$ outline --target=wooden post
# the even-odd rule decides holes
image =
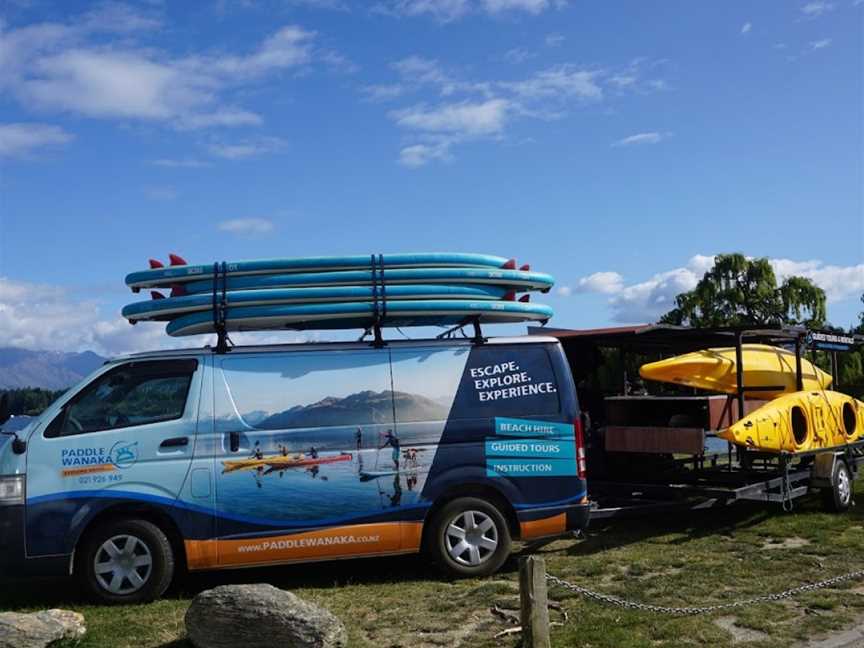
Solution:
[[[550,648],[549,624],[547,590],[545,562],[542,557],[528,556],[520,559],[519,564],[522,641],[523,648]]]

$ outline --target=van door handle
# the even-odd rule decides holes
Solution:
[[[161,442],[160,448],[177,447],[186,447],[189,443],[189,438],[184,436],[185,437],[178,437],[166,439]]]

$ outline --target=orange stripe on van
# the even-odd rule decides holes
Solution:
[[[192,570],[228,566],[236,566],[360,556],[415,551],[419,550],[423,526],[421,522],[388,522],[335,527],[316,531],[276,536],[223,540],[186,540],[185,544],[188,568]]]
[[[98,464],[94,465],[91,465],[74,468],[63,469],[62,473],[63,477],[77,476],[117,471],[117,468],[112,464]]]
[[[561,534],[566,531],[566,513],[562,513],[557,515],[536,520],[520,522],[520,533],[521,539],[532,539],[539,538]]]

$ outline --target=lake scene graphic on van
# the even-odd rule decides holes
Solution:
[[[217,481],[217,506],[220,514],[294,528],[340,522],[418,505],[456,394],[468,354],[457,349],[433,352],[418,350],[394,355],[393,374],[385,353],[308,353],[276,358],[271,356],[227,358],[222,361],[223,410],[216,413],[216,426],[223,439]],[[232,433],[240,444],[235,452],[229,445]],[[392,390],[396,375],[400,389]]]

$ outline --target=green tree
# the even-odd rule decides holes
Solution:
[[[826,300],[824,291],[808,279],[801,277],[789,277],[778,287],[776,276],[768,258],[747,259],[743,254],[717,254],[713,267],[702,277],[694,289],[676,296],[676,307],[660,318],[663,323],[701,327],[734,326],[768,326],[801,325],[817,328],[824,324],[826,317]]]

